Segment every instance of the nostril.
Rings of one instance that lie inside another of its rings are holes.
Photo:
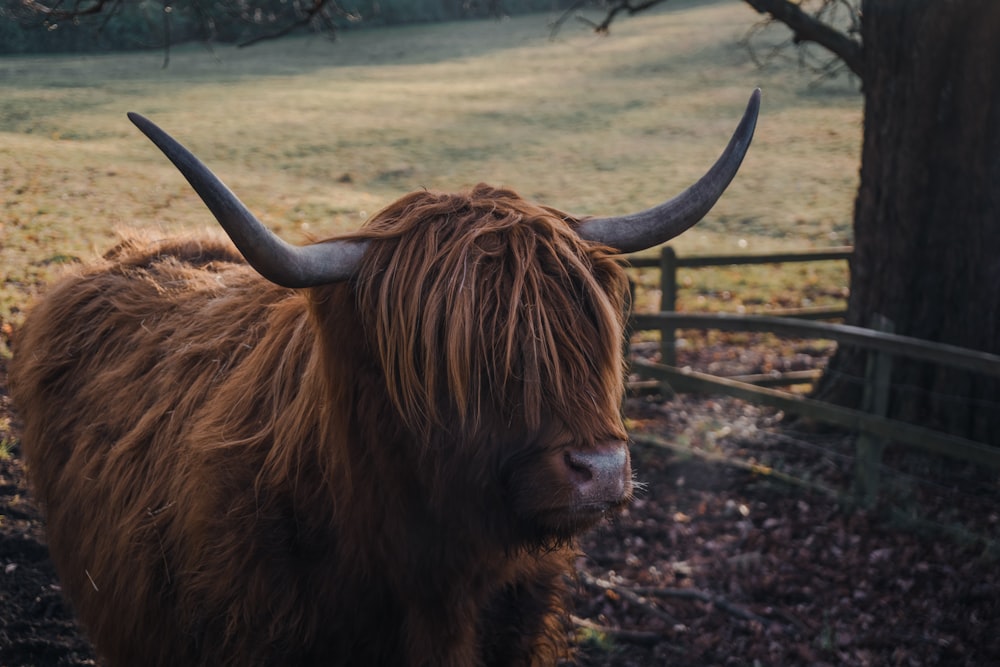
[[[629,491],[631,474],[627,447],[624,442],[613,441],[585,449],[572,448],[564,451],[563,458],[568,481],[574,486],[578,502],[588,505],[599,504],[612,504],[620,501]]]
[[[574,452],[565,452],[564,457],[566,465],[571,471],[580,477],[582,482],[588,482],[592,480],[594,476],[594,470],[588,463],[586,459],[578,453]]]

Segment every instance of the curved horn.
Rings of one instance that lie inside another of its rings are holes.
[[[751,142],[760,105],[760,89],[754,89],[743,117],[724,152],[707,173],[694,184],[675,197],[661,204],[640,212],[616,217],[586,219],[577,228],[577,233],[585,239],[607,245],[623,253],[634,252],[664,243],[691,227],[707,213],[720,197],[735,175]]]
[[[285,242],[264,226],[227,187],[194,155],[152,122],[137,113],[129,112],[128,117],[166,156],[178,169],[205,203],[250,265],[268,280],[286,287],[307,287],[347,280],[353,275],[367,246],[366,242],[332,241],[305,246],[294,246]]]

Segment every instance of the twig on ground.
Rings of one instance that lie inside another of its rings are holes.
[[[631,588],[635,593],[641,595],[663,597],[671,597],[697,600],[711,605],[744,620],[755,621],[766,625],[774,621],[758,615],[745,608],[730,602],[722,596],[692,588],[674,588],[638,586]]]
[[[664,641],[664,636],[660,633],[652,631],[633,630],[602,625],[589,620],[575,616],[571,616],[571,620],[576,627],[598,632],[615,640],[639,645],[648,646],[654,645]]]
[[[695,600],[709,604],[738,618],[767,625],[781,622],[761,616],[746,608],[729,601],[723,596],[691,588],[676,588],[641,586],[620,586],[609,581],[597,578],[585,572],[580,572],[580,579],[590,588],[612,590],[623,598],[660,618],[673,623],[677,622],[671,615],[655,606],[648,597],[671,597]],[[800,623],[790,622],[785,626],[798,632],[802,630]]]
[[[649,601],[626,587],[616,585],[609,581],[594,577],[587,572],[581,571],[579,575],[581,581],[590,588],[604,591],[611,590],[630,603],[642,609],[648,613],[668,623],[672,626],[678,623],[678,620]]]

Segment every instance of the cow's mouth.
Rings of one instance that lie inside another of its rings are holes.
[[[558,537],[568,538],[578,534],[592,527],[605,518],[611,516],[620,511],[627,505],[630,499],[630,495],[625,494],[613,501],[609,501],[574,503],[565,507],[548,509],[538,513],[537,518],[538,522],[545,532],[552,534]]]

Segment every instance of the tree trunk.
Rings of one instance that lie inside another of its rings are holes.
[[[996,0],[864,0],[862,26],[864,53],[865,113],[861,177],[855,212],[855,256],[852,262],[848,323],[867,327],[875,313],[892,319],[897,333],[1000,354],[1000,3]],[[985,376],[900,358],[894,366],[890,416],[994,444],[1000,444],[1000,383]],[[839,402],[857,405],[866,352],[845,346],[835,357],[820,393]]]

